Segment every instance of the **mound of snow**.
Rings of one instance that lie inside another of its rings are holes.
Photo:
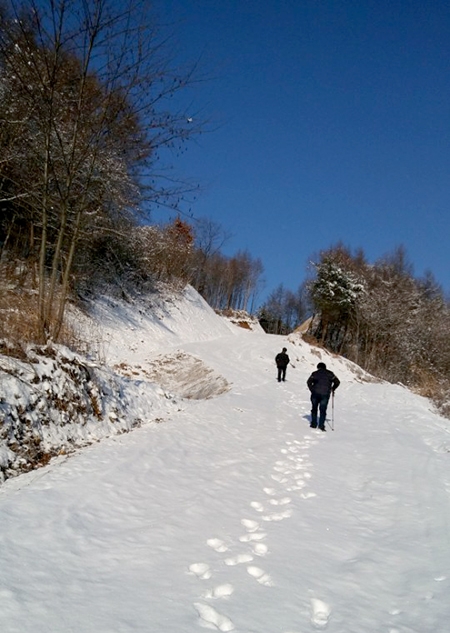
[[[126,301],[104,296],[87,305],[86,313],[72,308],[71,318],[81,340],[87,341],[87,358],[60,346],[40,348],[31,346],[20,359],[0,354],[0,481],[20,473],[46,464],[52,457],[72,452],[76,449],[113,435],[124,433],[151,421],[159,421],[180,408],[180,399],[207,399],[226,392],[231,387],[225,378],[199,358],[177,349],[182,342],[207,341],[223,336],[233,336],[237,329],[216,314],[192,287],[187,287],[183,292],[171,295],[151,295]]]
[[[178,407],[176,400],[157,385],[120,376],[108,368],[98,366],[63,347],[32,348],[28,350],[26,361],[0,355],[0,383],[2,396],[0,400],[0,480],[47,463],[51,457],[72,452],[75,448],[84,446],[109,436],[123,433],[151,421],[159,420]]]

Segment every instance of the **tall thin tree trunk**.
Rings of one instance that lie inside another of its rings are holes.
[[[39,322],[39,336],[41,343],[45,343],[47,338],[48,324],[46,318],[46,299],[45,290],[46,284],[45,277],[45,264],[47,249],[48,213],[47,214],[48,194],[49,153],[50,135],[48,134],[45,160],[44,165],[44,193],[42,201],[41,215],[42,221],[40,250],[38,272],[38,300]]]

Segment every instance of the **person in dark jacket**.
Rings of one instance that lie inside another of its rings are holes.
[[[281,352],[276,355],[275,360],[278,371],[278,382],[285,381],[286,375],[286,370],[288,365],[290,361],[289,357],[287,354],[287,349],[284,347]]]
[[[340,382],[333,372],[327,369],[325,363],[321,362],[317,364],[317,370],[311,374],[307,381],[307,385],[311,393],[311,401],[312,405],[311,416],[311,422],[310,426],[317,429],[317,414],[319,408],[319,429],[325,431],[325,424],[327,408],[330,396],[338,387]]]

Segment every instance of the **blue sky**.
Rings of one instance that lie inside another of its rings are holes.
[[[446,292],[450,292],[448,237],[450,233],[450,4],[440,0],[296,0],[221,0],[156,0],[154,7],[171,32],[180,58],[187,62],[201,57],[201,66],[212,78],[193,91],[193,111],[202,107],[213,131],[203,134],[174,165],[182,175],[200,182],[202,194],[190,208],[195,217],[209,217],[234,235],[223,250],[228,255],[244,248],[263,261],[265,284],[261,300],[280,283],[294,291],[305,277],[308,261],[321,250],[341,241],[352,249],[362,248],[371,262],[403,244],[418,277],[430,269]]]

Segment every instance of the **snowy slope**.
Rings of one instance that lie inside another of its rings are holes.
[[[239,328],[216,316],[191,290],[158,318],[100,306],[99,338],[108,342],[104,360],[130,374],[126,380],[137,387],[131,409],[168,400],[167,384],[175,394],[161,424],[148,423],[130,433],[107,438],[69,457],[60,457],[45,467],[7,481],[0,488],[0,628],[1,632],[152,633],[192,633],[205,629],[243,633],[303,633],[320,630],[336,633],[448,633],[450,613],[450,520],[449,421],[434,413],[428,401],[399,386],[365,380],[363,373],[350,364],[305,344],[298,336],[278,337]],[[309,402],[305,381],[321,359],[342,379],[335,401],[334,429],[324,433],[309,429]],[[292,361],[285,384],[276,383],[274,356],[285,345]],[[201,390],[211,381],[215,385],[209,394]],[[155,386],[147,376],[159,379],[165,386]],[[189,399],[181,395],[193,383]],[[163,368],[165,355],[169,357],[167,372]]]
[[[88,314],[72,309],[73,327],[79,330],[80,338],[86,341],[87,359],[62,347],[42,349],[30,347],[23,359],[0,354],[0,481],[44,463],[56,455],[67,454],[75,449],[112,435],[123,433],[147,423],[161,420],[179,407],[179,398],[207,398],[227,391],[229,386],[224,378],[209,368],[199,359],[176,349],[180,341],[207,340],[235,332],[237,328],[223,319],[218,319],[214,312],[193,289],[188,287],[182,294],[166,297],[164,302],[158,294],[126,302],[104,296],[91,306]]]

